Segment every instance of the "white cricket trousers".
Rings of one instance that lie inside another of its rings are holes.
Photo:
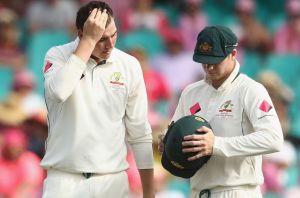
[[[46,179],[44,180],[43,193],[43,198],[128,198],[129,189],[128,184],[128,180],[127,173],[124,171],[118,173],[101,175],[99,174],[94,174],[89,178],[85,178],[82,174],[78,173],[70,173],[54,170],[48,170]]]
[[[207,191],[202,194],[203,195],[199,196],[200,192],[201,191],[192,190],[190,197],[191,198],[263,198],[259,186],[255,186],[245,185],[246,186],[230,187],[218,187],[210,190],[210,192]]]

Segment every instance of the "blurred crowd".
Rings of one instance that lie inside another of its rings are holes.
[[[155,163],[155,184],[158,198],[184,198],[189,196],[189,187],[188,180],[173,177],[161,167],[157,146],[158,134],[165,131],[176,106],[182,89],[190,83],[200,80],[204,77],[202,66],[192,61],[193,52],[198,33],[207,25],[227,25],[238,35],[239,42],[238,51],[238,59],[241,64],[241,71],[260,82],[267,88],[279,116],[284,133],[285,141],[283,149],[277,153],[265,155],[263,159],[264,183],[261,187],[266,198],[290,198],[299,197],[300,191],[300,77],[300,8],[300,0],[131,0],[104,0],[112,6],[118,27],[118,39],[116,47],[136,57],[141,63],[149,101],[149,120],[153,130]],[[43,98],[43,78],[42,69],[44,62],[44,56],[49,47],[65,43],[76,38],[75,18],[78,8],[90,0],[0,0],[0,198],[37,198],[41,196],[42,184],[45,174],[39,165],[39,161],[43,157],[47,135],[47,111]],[[128,174],[132,198],[141,197],[141,185],[130,148],[128,148],[128,162],[130,166]]]

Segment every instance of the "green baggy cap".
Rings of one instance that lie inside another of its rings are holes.
[[[227,56],[227,55],[231,53],[233,49],[237,47],[238,44],[236,35],[228,28],[224,26],[209,26],[205,28],[198,34],[197,41],[194,52],[193,59],[196,63],[197,62],[205,64],[217,64],[224,60]]]

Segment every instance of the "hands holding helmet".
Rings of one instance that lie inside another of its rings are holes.
[[[195,153],[197,154],[193,156],[188,158],[188,160],[195,160],[200,158],[204,156],[212,155],[214,142],[215,137],[211,129],[205,126],[201,126],[197,131],[199,134],[188,135],[184,137],[184,141],[182,143],[183,149],[181,150],[185,153]]]
[[[162,154],[162,164],[165,169],[169,171],[173,175],[185,178],[189,178],[195,174],[210,158],[212,154],[213,150],[214,139],[214,135],[209,124],[206,120],[199,116],[189,115],[190,116],[185,116],[175,122],[173,122],[169,125],[168,130],[165,136],[160,136],[159,145],[159,150]]]
[[[188,135],[184,137],[184,142],[183,140],[182,145],[183,147],[182,152],[187,153],[191,152],[192,153],[198,152],[197,153],[197,154],[187,159],[190,160],[195,160],[203,156],[212,155],[213,151],[214,140],[215,138],[213,131],[209,128],[202,126],[204,127],[200,127],[197,131],[199,134]],[[162,134],[159,137],[158,151],[159,149],[160,154],[162,154],[164,150],[164,144],[163,140],[165,136],[166,135]]]

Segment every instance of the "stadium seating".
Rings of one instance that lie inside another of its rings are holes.
[[[290,132],[292,136],[295,136],[300,138],[300,116],[299,112],[300,106],[300,80],[299,80],[293,90],[294,90],[295,97],[294,100],[290,106],[289,113],[290,111],[290,116],[292,120],[291,125],[291,132]]]
[[[287,54],[270,54],[267,59],[265,63],[265,68],[268,69],[275,71],[281,78],[284,82],[292,88],[294,87],[296,83],[299,78],[300,70],[300,57],[299,55]]]
[[[258,73],[262,68],[262,62],[261,58],[259,54],[255,52],[245,51],[244,54],[243,59],[241,62],[241,66],[240,71],[245,74],[254,79],[256,79]]]
[[[11,86],[13,75],[13,71],[5,66],[0,65],[0,77],[1,81],[0,86],[0,101],[2,101],[7,95],[10,92]]]
[[[153,31],[145,29],[138,29],[123,36],[123,46],[125,50],[128,50],[132,48],[139,47],[140,47],[146,50],[147,54],[151,57],[152,57],[159,53],[163,51],[164,47],[164,45],[162,39],[159,34]]]

